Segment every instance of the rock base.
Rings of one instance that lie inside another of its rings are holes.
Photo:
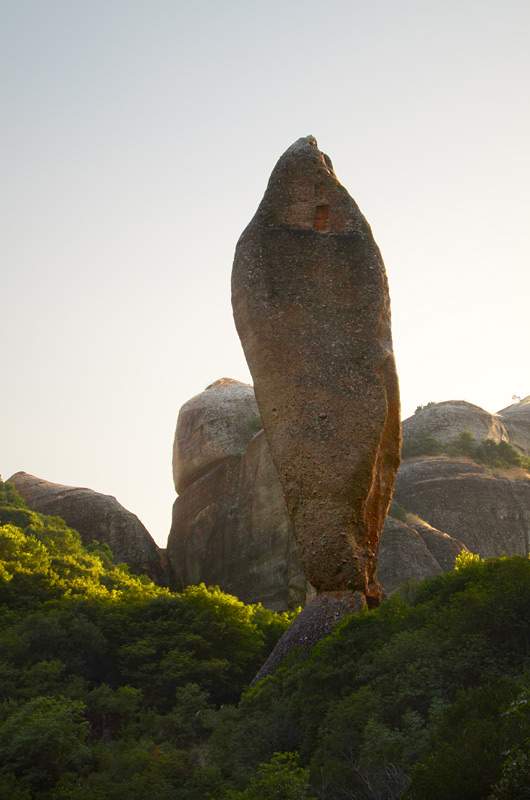
[[[308,652],[318,643],[330,634],[337,623],[341,621],[348,615],[357,613],[366,607],[366,598],[361,592],[326,592],[320,594],[305,606],[297,617],[285,632],[270,655],[253,680],[251,686],[255,685],[266,676],[274,674],[283,661],[293,652],[295,648],[302,647]]]

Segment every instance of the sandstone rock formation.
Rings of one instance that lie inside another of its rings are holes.
[[[295,608],[306,601],[307,583],[301,570],[295,544],[292,538],[283,495],[263,432],[258,431],[257,412],[252,387],[224,378],[184,405],[179,415],[175,436],[174,461],[175,484],[180,493],[174,504],[172,526],[168,541],[168,554],[179,588],[202,582],[215,585],[249,603],[259,602],[276,611]]]
[[[157,546],[144,526],[136,516],[122,507],[114,497],[101,494],[86,488],[73,487],[52,483],[23,472],[18,472],[8,479],[24,499],[30,509],[48,515],[61,517],[68,526],[78,531],[85,546],[95,540],[110,547],[115,562],[127,564],[133,573],[147,575],[159,585],[167,585],[168,577],[165,565],[165,555]]]
[[[399,396],[392,346],[388,289],[383,262],[368,225],[352,198],[336,179],[330,159],[318,150],[314,137],[308,137],[293,144],[280,159],[271,176],[264,198],[237,245],[232,278],[232,296],[235,322],[255,384],[256,397],[271,453],[278,471],[305,574],[318,591],[361,591],[371,603],[377,603],[381,594],[375,578],[380,537],[399,463],[400,435]]]

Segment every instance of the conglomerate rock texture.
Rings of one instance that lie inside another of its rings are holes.
[[[290,147],[275,166],[259,209],[237,244],[232,277],[232,296],[235,322],[254,381],[255,394],[274,463],[277,468],[305,575],[318,591],[361,591],[371,604],[379,601],[380,589],[375,578],[379,542],[398,467],[401,440],[398,384],[392,347],[388,288],[384,265],[369,226],[353,199],[337,180],[330,159],[317,148],[316,139],[307,136]]]
[[[168,585],[168,577],[164,551],[160,550],[138,517],[124,508],[114,497],[98,493],[87,488],[74,487],[49,482],[24,472],[18,472],[8,479],[24,499],[30,509],[48,515],[61,517],[68,526],[78,531],[84,544],[88,545],[95,540],[110,547],[115,563],[126,563],[134,574],[145,574],[160,585]]]

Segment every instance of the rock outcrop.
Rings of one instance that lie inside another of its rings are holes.
[[[521,553],[529,551],[530,517],[530,481],[521,470],[501,470],[476,464],[467,458],[433,457],[421,457],[403,461],[397,478],[394,499],[408,511],[418,515],[435,527],[456,537],[464,543],[470,551],[484,557]]]
[[[505,469],[474,463],[469,457],[441,455],[407,458],[402,462],[396,482],[394,499],[409,512],[417,514],[434,526],[458,538],[473,552],[485,557],[528,552],[530,533],[530,479],[523,469]],[[493,415],[472,404],[461,401],[452,401],[429,405],[403,422],[404,444],[427,434],[445,444],[455,441],[463,431],[471,431],[477,444],[486,437],[496,442],[505,441],[525,456],[530,455],[530,396]]]
[[[264,435],[249,433],[249,442],[239,455],[228,458],[224,470],[218,473],[218,467],[188,486],[175,503],[174,523],[170,540],[171,557],[179,573],[181,585],[203,581],[217,584],[248,602],[261,602],[277,611],[303,604],[306,597],[312,595],[297,556],[297,552],[281,489]],[[530,531],[530,481],[521,470],[501,470],[476,464],[466,458],[420,457],[403,461],[396,482],[395,500],[409,512],[404,523],[388,516],[383,530],[377,578],[388,596],[407,580],[422,580],[453,568],[455,556],[464,548],[485,556],[525,552]],[[456,403],[466,414],[453,414],[446,442],[457,438],[459,433],[471,427],[477,439],[483,430],[473,417],[499,419],[511,442],[523,452],[526,438],[530,438],[529,402],[526,400],[492,416],[472,404]],[[409,427],[421,417],[433,419],[433,427],[423,427],[423,433],[439,436],[439,414],[433,405],[402,424],[406,435],[418,436],[417,428]],[[238,463],[229,468],[228,463],[234,457]],[[440,403],[446,409],[454,403]]]
[[[180,410],[173,447],[173,476],[176,491],[180,494],[192,483],[231,457],[242,454],[255,432],[261,428],[258,409],[252,387],[229,378],[222,378],[211,384],[207,389],[187,402]]]
[[[463,401],[447,401],[428,405],[407,419],[403,421],[403,441],[428,435],[436,439],[441,443],[446,444],[455,440],[462,431],[470,431],[478,442],[485,438],[490,438],[497,442],[510,440],[503,419],[497,415],[491,414],[476,405]]]
[[[382,536],[377,577],[387,596],[389,596],[407,582],[412,581],[417,582],[437,575],[454,568],[456,556],[467,548],[458,540],[432,527],[418,518],[409,518],[406,523],[387,516]]]
[[[388,288],[384,265],[369,226],[353,199],[337,180],[330,159],[318,149],[314,137],[301,138],[285,152],[274,169],[261,204],[237,245],[232,276],[232,297],[235,322],[254,381],[256,397],[271,453],[279,476],[305,575],[318,592],[362,592],[371,604],[379,602],[380,592],[375,576],[380,538],[398,467],[401,440],[398,385],[392,347]]]
[[[328,592],[317,596],[308,603],[290,625],[254,678],[250,685],[253,686],[268,675],[274,674],[281,663],[296,648],[303,648],[306,652],[310,652],[313,646],[329,635],[336,624],[349,614],[359,613],[366,606],[365,597],[361,592],[349,593],[340,592],[335,594]]]
[[[61,517],[68,526],[78,531],[81,536],[83,544],[87,545],[96,540],[109,546],[117,563],[126,563],[134,574],[145,574],[160,585],[168,585],[168,578],[164,552],[159,549],[145,527],[135,515],[128,511],[113,497],[98,493],[87,488],[67,486],[46,481],[24,472],[17,472],[8,479],[24,499],[31,510],[48,515]]]
[[[530,457],[530,395],[518,402],[498,412],[496,416],[501,420],[507,433],[508,439],[513,446],[525,456]]]
[[[274,610],[295,608],[306,601],[307,583],[301,570],[295,544],[292,538],[283,495],[263,431],[256,430],[260,425],[252,387],[223,378],[184,405],[179,415],[175,436],[174,461],[175,484],[181,492],[174,505],[172,526],[168,541],[168,554],[179,588],[202,582],[218,586],[248,603],[259,602]],[[181,477],[196,475],[192,482]]]
[[[230,419],[235,420],[240,407],[240,417],[235,424],[237,430],[246,432],[240,439],[242,451],[238,454],[228,455],[234,449],[227,448],[225,462],[213,461],[212,469],[198,470],[199,477],[185,488],[175,502],[172,528],[168,543],[168,552],[179,587],[203,582],[216,585],[246,602],[261,602],[267,607],[279,611],[302,605],[315,594],[302,569],[282,490],[263,431],[256,433],[242,422],[253,420],[253,407],[248,402],[249,386],[224,379],[211,387],[221,387],[225,397],[222,407],[231,407]],[[377,578],[387,596],[407,580],[423,580],[453,568],[455,556],[466,547],[458,540],[409,515],[406,525],[388,516],[383,529]],[[175,467],[180,472],[187,473],[186,455],[197,463],[196,455],[186,437],[197,438],[191,425],[181,430],[182,420],[189,420],[189,408],[202,410],[208,419],[214,419],[209,404],[220,407],[210,388],[184,406],[179,416],[175,437],[180,443],[180,455]],[[231,440],[228,421],[220,415],[217,423],[225,439]],[[204,444],[204,452],[215,452],[217,446]],[[208,434],[216,437],[216,428],[212,421]],[[195,424],[201,428],[201,412],[195,415]]]

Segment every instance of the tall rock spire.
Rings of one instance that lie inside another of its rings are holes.
[[[380,537],[398,468],[401,437],[399,391],[392,345],[388,288],[384,264],[368,224],[357,205],[336,177],[330,159],[319,150],[312,136],[299,139],[281,157],[271,175],[263,200],[237,245],[232,277],[232,297],[235,322],[253,379],[260,415],[282,486],[306,577],[318,592],[361,592],[371,605],[379,602],[380,590],[375,577]]]

